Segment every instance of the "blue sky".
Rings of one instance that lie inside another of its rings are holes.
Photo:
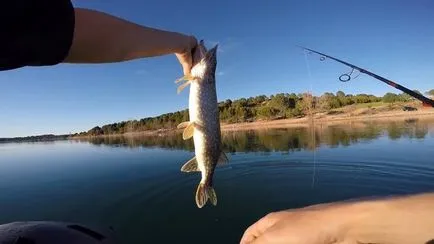
[[[217,87],[219,100],[287,92],[304,92],[312,89],[315,94],[341,90],[347,93],[369,93],[378,95],[398,91],[364,74],[349,83],[338,82],[339,75],[351,69],[331,61],[320,62],[317,56],[309,56],[306,63],[305,53],[295,45],[303,45],[348,61],[384,76],[412,89],[424,91],[434,88],[434,46],[433,13],[434,1],[373,1],[310,1],[306,0],[292,1],[174,1],[145,1],[139,0],[119,1],[94,0],[90,1],[76,0],[74,6],[101,10],[143,25],[191,34],[211,45],[219,42]],[[173,55],[114,64],[92,65],[73,65],[61,64],[56,66],[37,68],[29,68],[0,72],[0,137],[24,136],[51,133],[56,134],[85,131],[94,126],[131,119],[138,119],[187,108],[188,102],[188,92],[177,95],[174,80],[182,75],[180,66]]]

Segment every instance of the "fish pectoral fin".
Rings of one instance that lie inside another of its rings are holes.
[[[184,76],[176,80],[175,79],[175,83],[178,83],[185,80],[185,81],[189,81],[194,80],[194,77],[191,75],[184,75]]]
[[[190,123],[190,121],[186,121],[181,123],[177,126],[177,130],[178,129],[186,128]]]
[[[177,92],[178,94],[192,82],[190,80],[182,84],[178,87]]]
[[[186,82],[182,84],[178,87],[177,92],[178,94],[189,85],[192,83],[190,82],[194,80],[197,78],[193,77],[190,73],[189,75],[186,75],[176,80],[175,83],[178,83],[184,80],[186,81]]]
[[[225,153],[222,151],[220,155],[218,160],[217,165],[223,165],[229,162],[229,161]]]
[[[192,137],[193,137],[194,130],[196,126],[197,125],[193,122],[189,122],[189,123],[185,129],[184,128],[183,135],[183,139],[186,140]]]
[[[194,157],[191,159],[182,166],[181,169],[182,172],[195,172],[199,171],[197,163],[196,157]]]

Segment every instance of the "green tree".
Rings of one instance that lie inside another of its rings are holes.
[[[257,113],[259,117],[260,118],[267,119],[271,119],[275,116],[277,112],[273,107],[267,106],[261,106],[260,108],[259,106]]]
[[[345,97],[345,93],[342,91],[338,91],[336,94],[336,96],[340,98]]]
[[[247,120],[248,112],[246,108],[242,106],[239,106],[239,105],[235,107],[235,121],[238,122],[245,122]]]
[[[383,97],[383,102],[389,103],[393,103],[399,101],[399,98],[397,94],[392,93],[388,92],[390,93],[386,93]]]
[[[88,131],[87,133],[92,136],[96,136],[103,135],[103,130],[98,126],[97,126],[93,128]]]
[[[269,103],[269,106],[276,110],[278,114],[277,115],[281,117],[286,117],[287,111],[289,111],[291,109],[295,108],[295,103],[294,99],[290,98],[289,99],[289,94],[288,96],[284,94],[278,94],[272,98]]]
[[[319,108],[327,111],[331,109],[337,108],[341,107],[341,98],[345,98],[346,97],[342,94],[338,94],[341,96],[335,96],[334,94],[330,93],[324,93],[318,100],[318,102]]]
[[[386,94],[382,97],[366,94],[351,95],[338,90],[337,94],[327,92],[319,97],[306,93],[297,94],[288,92],[275,94],[268,97],[264,95],[233,100],[228,99],[218,103],[219,115],[221,121],[226,122],[236,122],[251,121],[257,119],[270,119],[296,117],[308,115],[320,109],[328,110],[356,103],[367,103],[381,101],[392,102],[413,100],[410,96],[404,93],[399,95],[391,93]],[[123,121],[116,123],[108,124],[101,127],[97,126],[88,131],[76,135],[83,135],[96,136],[101,135],[120,134],[128,132],[132,132],[161,129],[174,129],[180,122],[189,121],[189,110],[185,109],[180,111],[172,112],[153,117],[148,117],[137,120]],[[434,90],[429,91],[434,94]]]

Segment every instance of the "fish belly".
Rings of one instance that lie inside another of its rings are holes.
[[[212,171],[217,163],[220,152],[220,130],[219,126],[217,102],[213,95],[213,88],[207,84],[204,84],[200,82],[192,82],[190,89],[189,110],[190,121],[196,123],[201,129],[194,129],[193,137],[195,149],[195,155],[198,163],[198,167],[202,174],[202,178],[201,182],[204,183],[208,180],[207,177],[210,171]]]

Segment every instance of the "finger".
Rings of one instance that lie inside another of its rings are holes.
[[[248,244],[296,244],[290,241],[289,238],[285,238],[285,236],[281,236],[278,232],[277,234],[276,231],[270,230],[274,227],[270,227],[268,230],[261,235],[259,236],[251,242]]]
[[[336,239],[332,238],[327,238],[317,233],[313,230],[306,231],[304,228],[300,229],[295,226],[295,228],[288,228],[288,223],[280,221],[274,225],[265,231],[265,232],[250,243],[248,244],[316,244],[320,243],[325,244],[337,244]],[[340,243],[338,244],[358,244],[356,243],[344,242]]]
[[[265,231],[271,227],[276,223],[277,223],[280,218],[280,214],[278,213],[270,213],[264,217],[259,220],[255,223],[246,229],[241,239],[240,244],[247,244],[251,243],[257,238],[262,235]]]
[[[184,75],[190,74],[192,66],[192,57],[190,54],[188,55],[184,58],[184,62],[182,63]]]
[[[189,47],[184,55],[184,60],[183,64],[184,74],[189,74],[193,65],[194,60],[193,59],[195,51],[197,48],[198,43],[196,38],[194,36],[190,36],[189,41]]]
[[[201,47],[198,45],[196,45],[192,50],[191,54],[192,56],[192,66],[196,65],[200,60],[203,54],[201,52]]]
[[[186,75],[190,73],[192,65],[192,58],[190,53],[183,53],[181,54],[176,54],[176,56],[178,60],[182,67],[184,75]]]
[[[356,240],[342,240],[344,241],[336,242],[336,244],[356,244],[361,243],[356,241]]]
[[[282,228],[286,225],[283,221],[279,221],[270,227],[263,233],[255,239],[249,244],[315,244],[317,243],[330,244],[332,243],[318,242],[310,242],[308,238],[304,237],[302,233],[298,233],[295,231],[291,231],[286,228]]]

